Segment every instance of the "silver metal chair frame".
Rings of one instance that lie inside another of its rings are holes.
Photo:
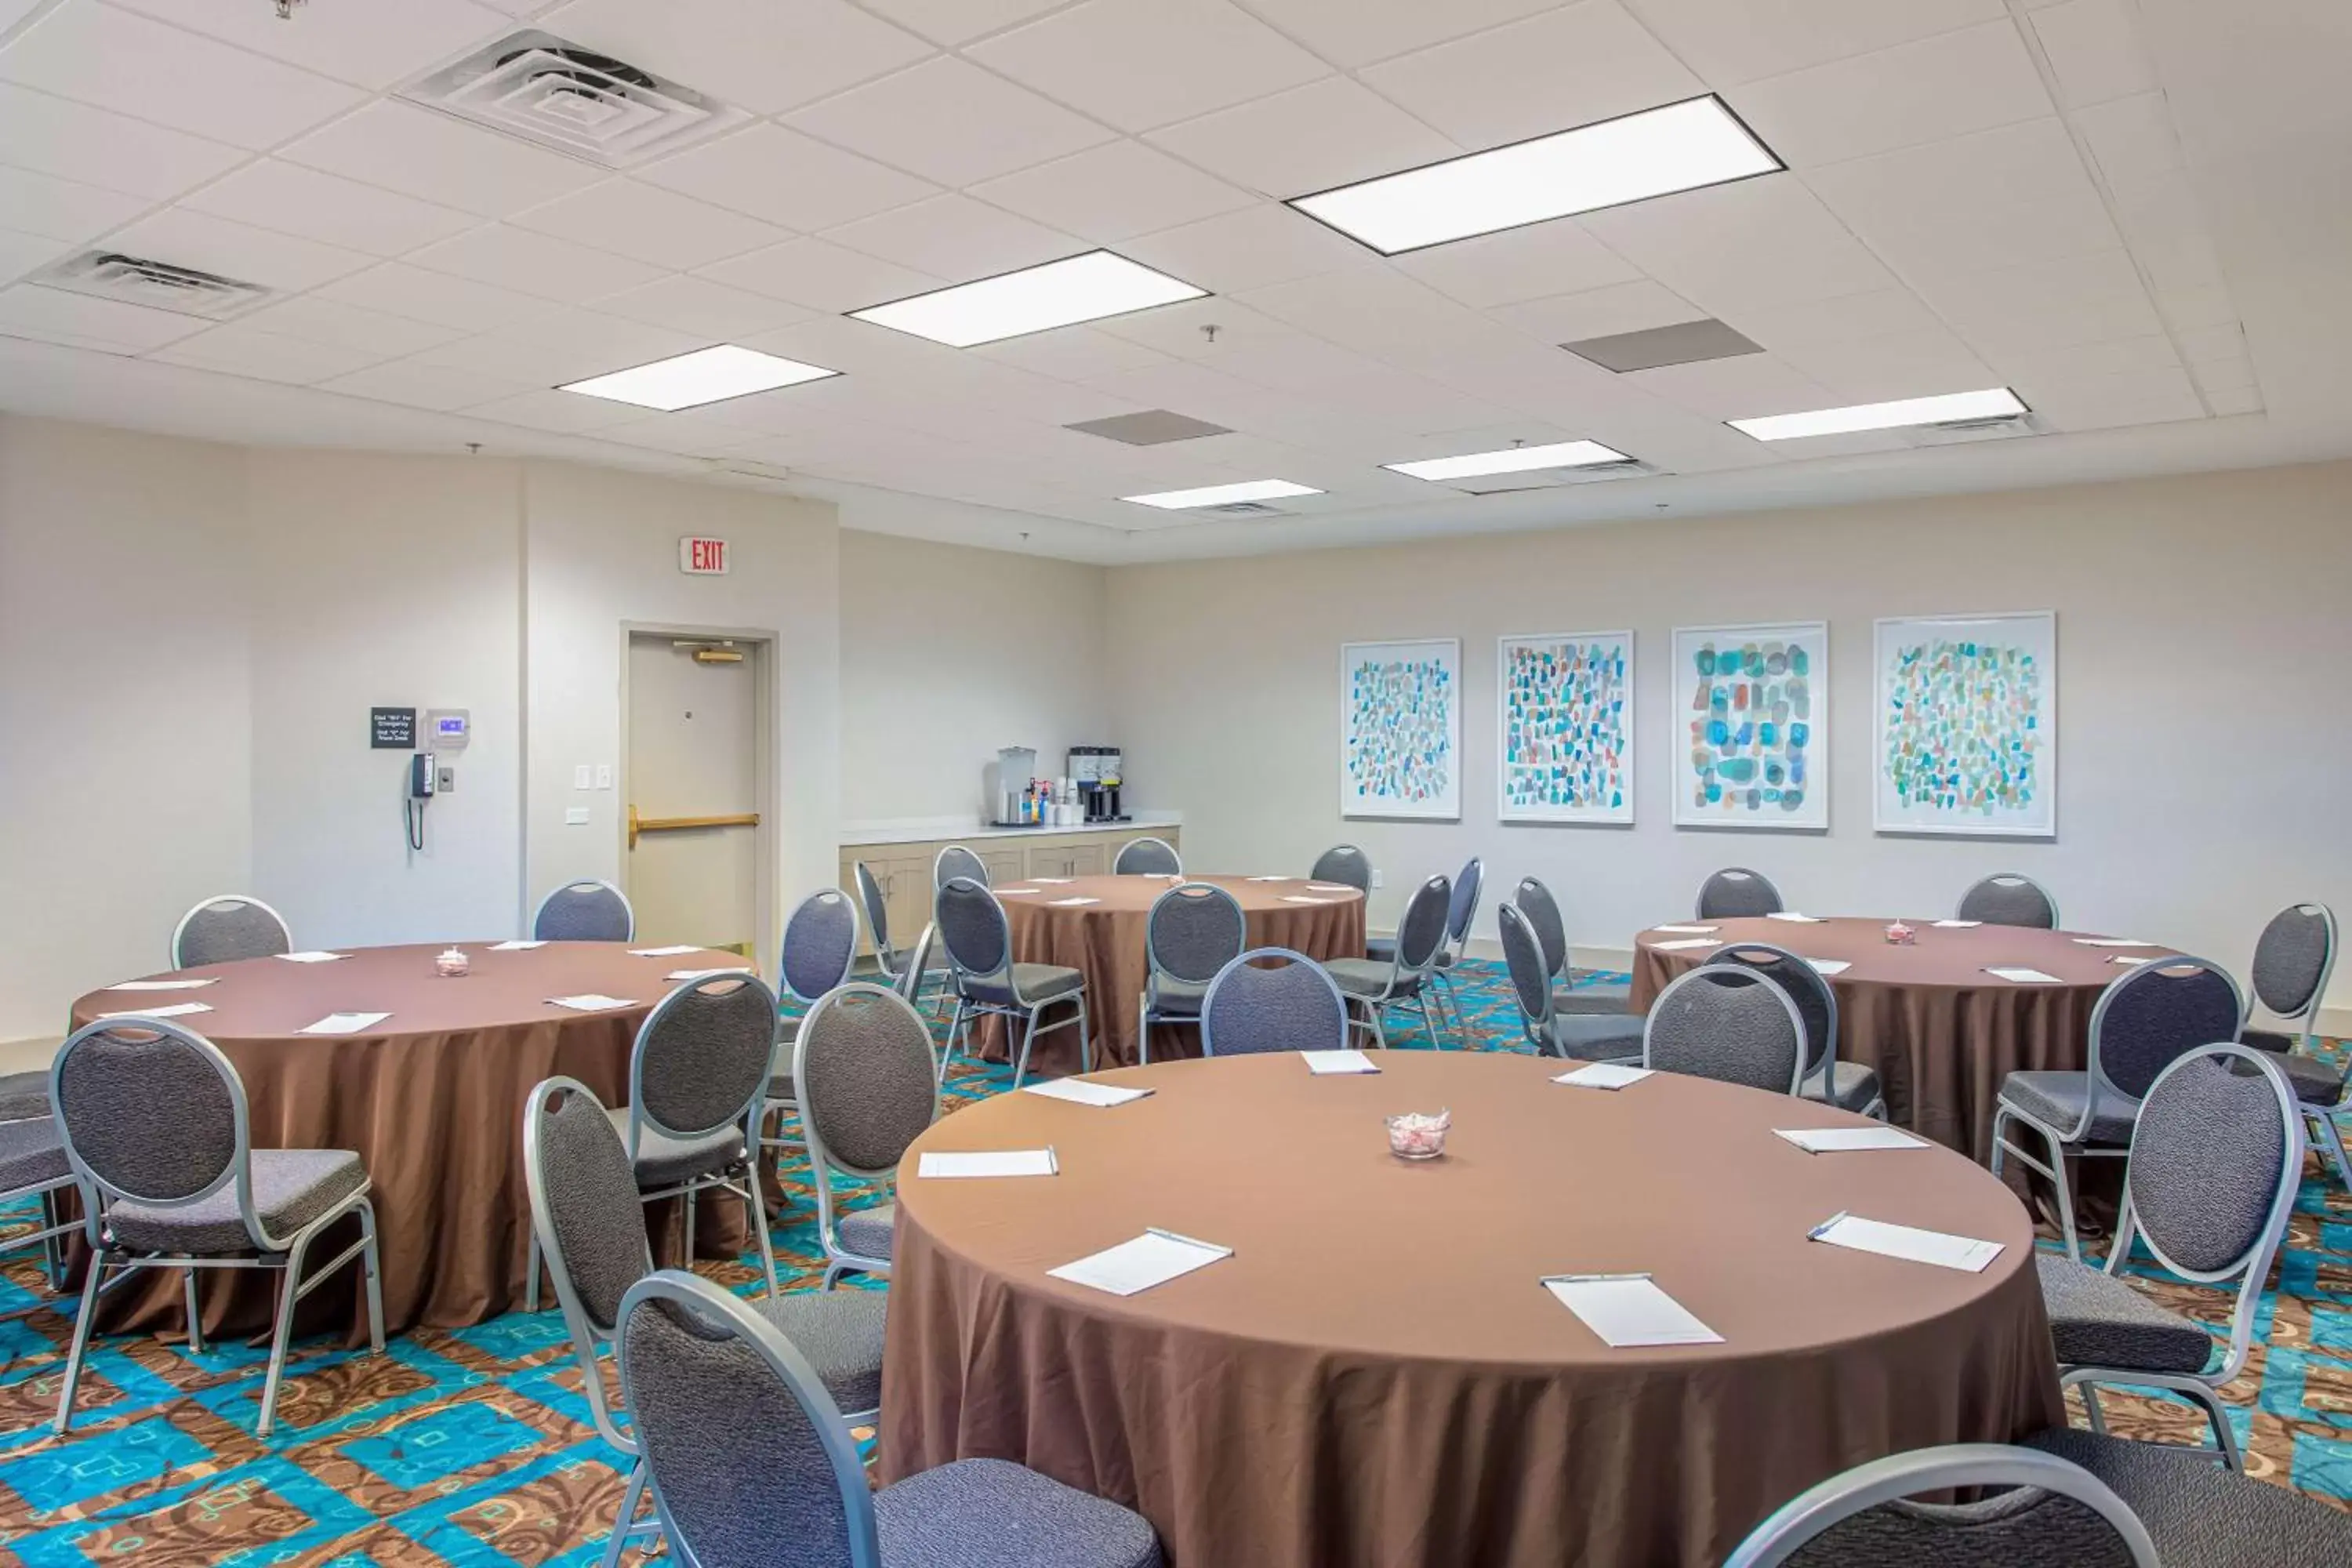
[[[1693,984],[1717,984],[1731,977],[1735,984],[1747,983],[1761,985],[1778,1001],[1791,1025],[1798,1046],[1788,1094],[1801,1098],[1805,1079],[1810,1037],[1801,1015],[1785,989],[1761,972],[1738,966],[1699,966],[1684,972],[1662,989],[1651,1005],[1644,1026],[1641,1065],[1654,1070],[1674,1071],[1678,1069],[1657,1068],[1652,1060],[1652,1040],[1665,1003],[1676,991]]]
[[[1510,983],[1514,1005],[1521,1019],[1523,1036],[1541,1056],[1566,1058],[1570,1055],[1558,1037],[1557,1024],[1559,1016],[1551,983],[1558,976],[1549,972],[1544,976],[1543,1005],[1539,1015],[1530,1015],[1515,982]],[[1518,926],[1541,963],[1542,945],[1528,917],[1514,904],[1497,905],[1498,933],[1502,934],[1507,963],[1510,945],[1508,930]],[[1604,1060],[1630,1061],[1635,1059],[1638,1053],[1629,1052],[1618,1058]]]
[[[59,1244],[63,1237],[85,1227],[82,1219],[61,1220],[57,1202],[58,1194],[77,1185],[70,1170],[68,1175],[0,1193],[0,1205],[34,1196],[40,1198],[42,1228],[0,1239],[0,1255],[39,1243],[44,1249],[44,1268],[52,1293],[63,1291],[66,1270],[65,1254]],[[0,1313],[0,1321],[15,1320],[46,1309],[66,1312],[65,1297],[54,1293],[50,1298]],[[117,1283],[131,1277],[127,1272],[117,1277]]]
[[[1201,1016],[1159,1012],[1155,1006],[1160,975],[1171,973],[1160,963],[1149,915],[1146,925],[1147,947],[1147,978],[1144,989],[1139,994],[1139,1063],[1150,1064],[1150,1026],[1156,1022],[1200,1026]],[[1152,913],[1172,898],[1221,900],[1230,907],[1240,934],[1237,954],[1247,946],[1247,918],[1229,890],[1212,883],[1179,883],[1154,899]],[[1202,1005],[1205,1012],[1205,992]],[[1212,984],[1218,976],[1210,976]]]
[[[908,950],[897,945],[888,930],[887,900],[880,884],[864,860],[856,862],[854,868],[865,917],[865,928],[873,941],[877,966],[894,986],[904,982]],[[920,1006],[919,986],[927,973],[919,968],[916,991],[908,993],[908,999]],[[941,1017],[935,997],[933,1019]]]
[[[238,904],[260,909],[270,916],[285,937],[289,951],[293,947],[290,926],[279,911],[265,901],[244,894],[224,894],[205,899],[190,908],[174,926],[170,943],[170,961],[172,969],[189,967],[182,960],[180,949],[182,938],[188,925],[203,911],[222,904]]]
[[[1964,891],[1960,903],[1964,904],[1968,894],[1988,882],[2019,882],[2030,887],[2043,900],[2051,914],[2051,930],[2063,930],[2058,901],[2046,887],[2032,877],[2019,872],[2002,871],[1979,878]],[[1956,917],[1960,906],[1955,905]]]
[[[1408,963],[1402,946],[1403,930],[1410,921],[1411,902],[1433,897],[1450,901],[1452,888],[1449,879],[1438,874],[1426,879],[1412,895],[1405,917],[1399,921],[1397,944],[1391,955],[1390,977],[1377,995],[1366,996],[1342,991],[1344,1000],[1361,1012],[1361,1017],[1350,1017],[1350,1028],[1369,1031],[1378,1047],[1385,1049],[1388,1044],[1381,1022],[1390,1005],[1409,1000],[1418,1011],[1433,1045],[1439,1043],[1439,1033],[1428,1005],[1429,976],[1435,968],[1438,955],[1446,948],[1443,925],[1429,953],[1418,964]],[[1406,991],[1408,983],[1417,976],[1423,982],[1419,991]]]
[[[1726,1560],[1724,1568],[1780,1568],[1803,1547],[1840,1522],[1891,1501],[1963,1488],[2033,1488],[2064,1496],[2096,1511],[2123,1539],[2137,1568],[2162,1568],[2153,1541],[2137,1515],[2113,1490],[2080,1465],[2037,1450],[2000,1445],[1969,1444],[1923,1449],[1869,1461],[1810,1489],[1769,1517]]]
[[[355,1256],[362,1260],[372,1351],[381,1354],[384,1347],[379,1258],[371,1182],[363,1171],[359,1186],[325,1213],[283,1237],[268,1232],[255,1206],[252,1192],[248,1105],[241,1079],[227,1058],[211,1041],[168,1020],[131,1015],[96,1021],[76,1031],[60,1047],[51,1068],[51,1103],[62,1108],[62,1072],[74,1049],[92,1036],[140,1032],[170,1038],[202,1054],[220,1077],[231,1105],[235,1149],[219,1173],[200,1191],[177,1198],[157,1198],[116,1186],[93,1170],[79,1153],[62,1110],[58,1115],[58,1131],[81,1197],[86,1237],[91,1251],[53,1430],[61,1436],[69,1430],[73,1402],[108,1270],[120,1269],[119,1281],[143,1268],[180,1268],[184,1273],[190,1349],[205,1352],[195,1273],[200,1268],[275,1269],[282,1276],[257,1435],[267,1437],[274,1427],[275,1403],[283,1377],[296,1305]],[[108,1204],[124,1198],[154,1208],[186,1208],[226,1188],[232,1187],[254,1257],[132,1252],[114,1240],[104,1223]],[[306,1276],[304,1266],[309,1247],[333,1224],[353,1213],[360,1216],[361,1238]]]
[[[2293,1015],[2277,1015],[2278,1020],[2299,1031],[2298,1049],[2309,1056],[2317,1037],[2316,1023],[2336,963],[2338,951],[2338,927],[2332,907],[2320,903],[2297,903],[2296,910],[2315,910],[2322,916],[2326,934],[2326,951],[2318,976],[2302,1011]],[[2346,1190],[2352,1191],[2352,1157],[2348,1157],[2336,1117],[2352,1113],[2352,1089],[2335,1108],[2297,1102],[2315,1139],[2326,1151]]]
[[[1285,968],[1302,967],[1314,973],[1339,1005],[1338,1009],[1342,1024],[1339,1041],[1343,1047],[1349,1033],[1346,995],[1320,963],[1295,950],[1280,947],[1265,947],[1244,951],[1223,965],[1211,981],[1203,996],[1202,1016],[1203,1058],[1213,1058],[1215,1054],[1211,1032],[1206,1024],[1211,1004],[1229,975],[1238,969],[1254,965],[1258,960],[1277,959],[1285,961]],[[1320,1047],[1304,1047],[1300,1049],[1328,1048]]]
[[[1835,991],[1826,976],[1818,976],[1828,1011],[1827,1037],[1820,1061],[1807,1063],[1800,1093],[1813,1099],[1815,1089],[1822,1101],[1831,1104],[1841,1036],[1840,1011]],[[1787,949],[1770,943],[1737,942],[1728,943],[1709,957],[1705,966],[1728,967],[1724,955],[1739,952],[1763,952],[1810,966],[1808,959]],[[1859,1113],[1883,1121],[1888,1117],[1882,1084],[1881,1092]]]
[[[2000,1178],[2006,1157],[2013,1157],[2050,1181],[2056,1191],[2063,1238],[2070,1259],[2082,1261],[2071,1190],[2064,1173],[2064,1158],[2071,1151],[2078,1159],[2129,1157],[2128,1141],[2121,1147],[2097,1146],[2085,1142],[2103,1096],[2131,1105],[2136,1119],[2140,1100],[2116,1088],[2105,1074],[2100,1049],[2103,1024],[2115,996],[2129,985],[2147,983],[2164,972],[2195,967],[2219,975],[2236,1000],[2238,1024],[2231,1030],[2232,1040],[2242,1028],[2245,1013],[2244,998],[2229,973],[2209,960],[2180,954],[2137,967],[2104,989],[2095,1004],[2089,1026],[2088,1085],[2083,1115],[2072,1128],[2056,1128],[2016,1107],[1997,1093],[1990,1173]],[[2048,1152],[2048,1164],[2008,1140],[2003,1130],[2012,1121],[2038,1133]]]
[[[818,1198],[819,1239],[828,1261],[823,1279],[824,1288],[831,1289],[844,1273],[856,1272],[889,1277],[893,1260],[852,1252],[841,1245],[831,1177],[835,1171],[866,1182],[895,1181],[898,1163],[866,1170],[850,1164],[833,1154],[814,1125],[806,1127],[810,1170]],[[851,982],[826,994],[813,1007],[794,1045],[794,1082],[805,1082],[805,1058],[809,1035],[819,1017],[850,995],[885,998],[913,1009],[906,999],[888,988]],[[937,1123],[940,1114],[940,1090],[935,1078],[930,1122]]]
[[[953,1055],[961,1041],[969,1054],[969,1027],[975,1018],[998,1016],[1006,1019],[1009,1037],[1012,1019],[1022,1019],[1024,1029],[1014,1063],[1014,1089],[1024,1083],[1034,1040],[1038,1035],[1076,1025],[1079,1033],[1082,1073],[1092,1071],[1087,995],[1083,978],[1076,990],[1032,1003],[1024,997],[1014,981],[1015,960],[1009,922],[1002,905],[986,885],[967,878],[952,878],[948,886],[961,882],[989,894],[1003,934],[1002,962],[996,970],[983,973],[967,970],[956,955],[952,942],[946,944],[957,997],[941,1063]],[[971,994],[972,984],[988,984],[1014,998],[1010,1004],[984,1000]],[[1039,1019],[1050,1007],[1074,1004],[1073,1016],[1041,1027]]]
[[[1146,846],[1152,846],[1165,851],[1177,867],[1174,875],[1182,876],[1181,857],[1174,847],[1164,840],[1153,836],[1140,836],[1124,843],[1114,857],[1112,869],[1114,875],[1138,874],[1164,876],[1170,873],[1129,873],[1122,868],[1129,852]]]
[[[1466,955],[1468,941],[1483,895],[1484,859],[1475,856],[1465,862],[1455,888],[1465,879],[1471,883],[1470,894],[1458,931],[1449,911],[1439,955],[1431,971],[1433,985],[1443,993],[1440,1002],[1440,1015],[1451,1012],[1454,1030],[1465,1049],[1470,1043],[1466,1023],[1450,970]]]
[[[1717,877],[1728,872],[1754,879],[1769,892],[1774,902],[1782,909],[1786,908],[1785,900],[1774,883],[1761,873],[1744,867],[1726,867],[1710,873],[1703,879],[1700,890],[1694,902],[1694,919],[1709,919],[1705,905],[1705,898],[1707,886]]]
[[[769,1096],[764,1099],[759,1125],[763,1129],[758,1141],[759,1150],[802,1148],[801,1140],[782,1134],[782,1122],[785,1115],[798,1116],[797,1100],[789,1096]],[[857,902],[837,889],[824,889],[803,899],[786,921],[784,941],[790,941],[793,921],[804,910],[832,895],[849,902],[852,929],[846,959],[842,971],[826,991],[847,982],[855,971],[860,926]],[[784,996],[805,1005],[814,1003],[816,996],[804,996],[793,987],[785,973],[780,952],[778,973],[779,1005]],[[790,1051],[790,1041],[785,1037],[786,1025],[780,1018],[775,1053],[780,1059]],[[861,861],[856,868],[862,883],[872,879]],[[773,1121],[779,1129],[772,1137],[763,1130]],[[877,939],[877,954],[881,952],[882,942]],[[775,1073],[772,1065],[771,1081]]]
[[[531,936],[536,941],[540,918],[550,902],[560,893],[576,889],[601,887],[611,892],[620,902],[628,918],[628,930],[622,941],[635,941],[635,907],[617,885],[605,879],[570,879],[549,889],[534,909],[531,923]]]
[[[934,893],[959,877],[964,877],[985,888],[991,886],[985,863],[976,852],[961,844],[946,844],[934,856],[933,879]],[[974,869],[971,871],[944,871],[944,864],[951,853],[957,853],[969,858]]]

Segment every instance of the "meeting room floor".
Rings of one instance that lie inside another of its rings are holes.
[[[379,1358],[313,1342],[297,1348],[274,1439],[252,1436],[266,1350],[219,1343],[202,1355],[148,1338],[102,1339],[94,1349],[75,1433],[63,1440],[49,1435],[69,1321],[47,1310],[0,1324],[0,1563],[291,1563],[325,1565],[595,1563],[624,1484],[615,1457],[593,1429],[559,1312],[512,1313],[457,1332],[424,1331],[397,1338]],[[2309,1163],[2273,1288],[2264,1295],[2251,1367],[2225,1394],[2252,1474],[2352,1511],[2352,1195]],[[1526,1049],[1502,965],[1472,959],[1461,966],[1463,1006],[1477,1049]],[[779,1274],[789,1289],[815,1289],[823,1270],[805,1169],[791,1168],[783,1184],[793,1202],[773,1236]],[[2187,1405],[2117,1392],[2105,1400],[2110,1428],[2126,1436],[2194,1440],[2203,1419]],[[2231,1300],[2223,1291],[2159,1279],[2149,1265],[2136,1268],[2162,1303],[2225,1331]],[[1006,1068],[958,1061],[948,1078],[949,1110],[1006,1089]],[[0,1281],[0,1310],[28,1305],[40,1287],[37,1262],[21,1261]],[[746,1294],[755,1289],[756,1258],[701,1264],[704,1274]],[[1392,1033],[1395,1048],[1430,1048],[1417,1026]],[[29,1227],[30,1206],[0,1215],[0,1230]]]

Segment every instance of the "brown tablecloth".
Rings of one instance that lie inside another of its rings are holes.
[[[359,1152],[374,1186],[386,1330],[473,1325],[522,1303],[530,1225],[520,1125],[530,1089],[551,1075],[577,1078],[609,1105],[626,1104],[634,1036],[676,970],[740,963],[725,952],[636,958],[619,943],[554,942],[534,950],[502,952],[466,943],[473,972],[464,978],[439,978],[433,961],[446,944],[351,949],[336,963],[299,963],[271,958],[189,969],[173,978],[218,977],[202,990],[146,993],[99,990],[74,1004],[76,1027],[101,1014],[199,1000],[213,1010],[175,1019],[219,1046],[244,1081],[255,1148],[339,1148]],[[202,1281],[207,1330],[227,1335],[253,1331],[269,1323],[275,1275],[217,1270]],[[184,1314],[177,1275],[157,1270],[110,1296],[103,1326],[110,1331],[179,1327]],[[301,1306],[300,1331],[365,1333],[356,1265],[326,1280]],[[744,1238],[740,1205],[721,1199],[700,1205],[697,1248],[733,1250]],[[295,1032],[336,1011],[388,1011],[390,1017],[362,1035],[314,1037]],[[633,999],[631,1007],[583,1014],[549,1005],[548,997],[590,993]],[[341,1250],[331,1240],[313,1248],[314,1258]]]
[[[1886,942],[1884,919],[1827,919],[1815,924],[1759,918],[1675,922],[1716,926],[1715,939],[1769,943],[1810,958],[1847,961],[1851,967],[1830,979],[1840,1006],[1839,1055],[1875,1068],[1887,1099],[1889,1119],[1989,1164],[1996,1096],[2002,1078],[2011,1070],[2082,1070],[2087,1066],[2089,1021],[2099,993],[2129,969],[2112,961],[2119,952],[2134,957],[2161,956],[2176,950],[2161,947],[2118,950],[2083,946],[2073,933],[1989,925],[1942,930],[1915,919],[1916,942],[1905,947]],[[1656,943],[1706,939],[1689,933],[1651,931],[1638,934],[1632,991],[1634,1007],[1643,1011],[1673,977],[1714,955],[1719,948],[1658,951]],[[2060,984],[2014,983],[1986,973],[1988,966],[2021,966],[2056,976]]]
[[[1171,886],[1169,878],[1096,875],[1063,882],[1019,881],[996,889],[1008,913],[1016,961],[1078,968],[1086,974],[1096,1067],[1130,1065],[1140,1059],[1138,1042],[1139,1000],[1148,977],[1147,927],[1151,904]],[[1235,875],[1184,878],[1223,887],[1235,897],[1245,916],[1247,947],[1285,946],[1318,960],[1363,956],[1366,901],[1360,891],[1332,884],[1309,885],[1303,878],[1264,882]],[[1032,1071],[1060,1073],[1078,1070],[1079,1061],[1075,1028],[1040,1035],[1032,1056]],[[1197,1028],[1160,1025],[1152,1030],[1153,1059],[1200,1055]],[[996,1025],[981,1032],[986,1055],[1003,1058],[1004,1029]],[[1056,904],[1073,897],[1097,900],[1085,905]]]
[[[2025,1211],[1987,1174],[1944,1149],[1811,1156],[1772,1136],[1772,1128],[1862,1124],[1837,1110],[1703,1080],[1658,1075],[1615,1093],[1551,1085],[1559,1062],[1503,1054],[1389,1052],[1377,1077],[1316,1077],[1289,1054],[1168,1063],[1107,1075],[1159,1092],[1108,1110],[1013,1093],[967,1108],[926,1132],[901,1168],[880,1439],[885,1480],[963,1457],[1005,1457],[1138,1509],[1156,1525],[1178,1568],[1714,1563],[1767,1514],[1810,1485],[1870,1457],[1945,1442],[2007,1441],[2063,1419]],[[1550,1273],[1645,1271],[1725,1340],[1723,1344],[1609,1350],[1538,1283]],[[1048,1278],[1047,1269],[1133,1237],[1150,1226],[1234,1248],[1233,1258],[1124,1300]],[[1808,1230],[1841,1210],[1994,1240],[2005,1249],[1982,1274],[1962,1273],[1809,1243]],[[924,1181],[919,1152],[1043,1146],[1057,1150],[1058,1179]],[[1454,1113],[1447,1156],[1411,1165],[1387,1154],[1382,1115],[1444,1106]]]

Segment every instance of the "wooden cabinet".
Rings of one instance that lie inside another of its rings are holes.
[[[1119,846],[1139,834],[1160,837],[1181,849],[1179,829],[1170,826],[1122,827],[1111,830],[1077,832],[1043,829],[1019,835],[963,840],[981,857],[992,884],[1016,883],[1027,878],[1092,876],[1108,872]],[[940,849],[954,840],[843,846],[840,851],[839,887],[856,896],[855,866],[862,860],[881,885],[893,943],[902,949],[914,942],[931,917],[933,862]],[[872,953],[871,929],[865,929],[861,953]],[[861,926],[871,927],[861,906]]]
[[[857,890],[855,866],[862,859],[881,888],[891,940],[900,949],[911,943],[930,919],[931,857],[921,844],[845,847],[841,853],[840,887],[856,897]],[[861,955],[874,952],[870,918],[860,903]]]
[[[994,840],[982,840],[974,847],[987,870],[990,883],[994,886],[1019,882],[1024,876],[1032,875],[1023,846],[1016,842],[1009,845]]]

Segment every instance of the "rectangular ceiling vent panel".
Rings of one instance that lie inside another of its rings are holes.
[[[1452,488],[1480,496],[1610,481],[1617,479],[1657,476],[1665,470],[1635,458],[1623,461],[1472,477],[1450,482]]]
[[[1975,443],[2045,434],[2049,427],[2032,412],[2017,413],[1953,420],[1904,428],[1898,432],[1912,447],[1930,447]]]
[[[1608,370],[1622,374],[1740,356],[1762,352],[1761,347],[1722,321],[1708,318],[1634,331],[1561,343],[1562,348]]]
[[[541,31],[526,29],[415,83],[403,96],[493,130],[604,166],[622,169],[674,152],[748,121],[749,114],[636,67]]]
[[[1289,515],[1284,509],[1260,502],[1246,501],[1227,503],[1194,509],[1195,515],[1236,518],[1259,518]]]
[[[65,290],[215,321],[235,317],[270,298],[273,291],[264,286],[173,264],[109,250],[92,250],[65,258],[28,279]]]
[[[1229,428],[1162,408],[1075,423],[1064,428],[1134,446],[1152,446],[1230,433]]]

